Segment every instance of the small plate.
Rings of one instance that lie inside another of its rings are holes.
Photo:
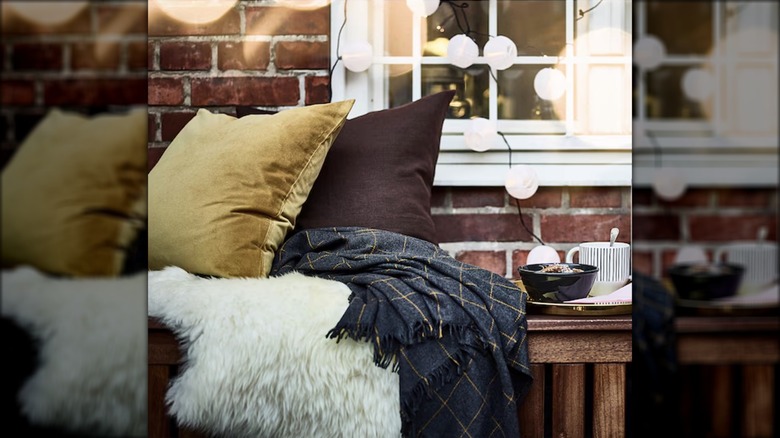
[[[753,316],[776,315],[780,314],[780,306],[775,303],[760,304],[750,303],[726,303],[715,301],[677,299],[676,303],[679,314],[706,316]]]
[[[581,303],[577,304],[573,303],[560,303],[538,302],[531,300],[524,288],[521,280],[512,280],[526,296],[527,308],[529,313],[534,314],[541,314],[563,316],[601,316],[624,315],[632,313],[632,303]]]
[[[527,301],[529,313],[533,313],[564,316],[600,316],[623,315],[632,314],[632,303],[594,304],[549,303]]]

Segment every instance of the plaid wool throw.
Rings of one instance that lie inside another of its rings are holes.
[[[403,436],[428,436],[515,437],[519,435],[516,404],[525,394],[531,382],[526,337],[525,298],[514,284],[505,278],[478,267],[459,262],[437,246],[426,241],[387,231],[351,227],[304,230],[292,235],[278,251],[271,275],[282,275],[291,271],[343,282],[352,292],[349,305],[342,318],[327,336],[339,339],[346,337],[373,343],[375,363],[383,368],[392,365],[399,374],[402,429]]]

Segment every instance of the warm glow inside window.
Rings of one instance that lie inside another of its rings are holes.
[[[623,0],[463,0],[454,4],[467,6],[461,9],[443,1],[429,17],[416,16],[403,0],[347,0],[347,24],[341,38],[341,49],[353,42],[368,42],[372,48],[370,68],[362,72],[349,71],[338,65],[333,77],[334,99],[356,98],[358,102],[351,116],[379,109],[395,107],[443,90],[456,89],[445,124],[436,182],[443,185],[502,185],[509,158],[506,145],[500,138],[487,152],[475,152],[465,147],[463,134],[475,116],[493,121],[511,145],[513,164],[527,164],[534,167],[543,185],[631,185],[631,129],[632,77],[631,50],[632,2]],[[509,38],[517,48],[517,55],[507,69],[490,71],[483,50],[488,41],[499,36]],[[479,50],[477,60],[465,68],[457,67],[447,55],[449,39],[463,33],[467,26]],[[344,0],[334,0],[332,4],[332,53],[336,53],[338,31],[344,19]],[[552,85],[541,97],[535,81],[543,80]]]
[[[658,167],[674,169],[692,186],[701,185],[764,186],[777,184],[778,101],[777,96],[778,58],[778,4],[774,2],[691,2],[644,1],[635,3],[634,52],[635,67],[634,74],[634,185],[645,185],[653,180]]]

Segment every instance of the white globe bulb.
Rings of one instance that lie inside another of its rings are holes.
[[[517,48],[514,42],[510,39],[504,36],[498,36],[494,38],[491,38],[485,45],[483,50],[484,56],[489,66],[496,70],[503,70],[509,68],[514,62],[517,55]]]
[[[540,245],[533,248],[529,253],[527,257],[526,264],[555,263],[560,263],[561,261],[559,253],[553,248],[549,246],[544,245]]]
[[[674,264],[680,264],[684,263],[697,264],[701,263],[705,264],[709,262],[706,254],[704,250],[699,246],[688,245],[681,248],[677,251],[674,261]]]
[[[564,74],[559,70],[547,67],[540,70],[535,77],[534,82],[534,88],[538,96],[545,100],[557,100],[564,94],[566,87],[566,80]]]
[[[633,47],[633,52],[632,57],[634,64],[646,70],[650,70],[654,69],[660,65],[666,55],[666,50],[663,42],[656,37],[651,35],[643,37],[636,41]]]
[[[313,10],[321,8],[329,5],[331,0],[276,0],[277,3],[285,7],[300,10]]]
[[[226,14],[230,10],[234,8],[238,0],[221,0],[217,1],[211,0],[192,0],[188,1],[174,0],[157,0],[157,6],[167,15],[178,21],[195,24],[203,24],[215,21]],[[60,2],[64,4],[69,2]]]
[[[524,165],[512,166],[507,173],[505,180],[505,187],[509,194],[515,198],[520,199],[527,199],[534,195],[538,189],[539,183],[537,174],[530,166]]]
[[[341,58],[346,68],[354,72],[361,72],[367,70],[370,66],[372,62],[372,46],[366,42],[349,42],[344,44],[342,51]]]
[[[432,15],[438,8],[441,0],[406,0],[406,4],[409,9],[414,13],[420,16],[425,17]]]
[[[703,101],[710,97],[713,90],[713,79],[710,73],[700,68],[691,68],[684,73],[682,80],[682,89],[685,95],[692,100]]]
[[[654,191],[658,197],[664,200],[671,201],[678,199],[685,192],[687,185],[684,176],[679,170],[671,168],[661,168],[656,169],[652,184]]]
[[[68,22],[72,19],[88,6],[88,2],[84,0],[78,1],[16,1],[4,3],[11,9],[28,21],[44,25],[57,25]]]
[[[497,127],[495,122],[482,118],[478,117],[471,120],[464,131],[464,138],[466,146],[477,152],[483,152],[493,147],[497,138]]]
[[[476,61],[479,53],[479,48],[473,40],[464,34],[459,34],[452,37],[449,41],[447,48],[447,56],[450,63],[458,67],[463,68],[469,67],[471,65]]]

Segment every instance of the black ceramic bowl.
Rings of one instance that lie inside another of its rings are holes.
[[[599,268],[595,266],[576,263],[543,263],[526,265],[517,269],[531,300],[538,302],[551,302],[556,303],[587,297],[595,281]],[[583,272],[567,273],[540,272],[545,268],[551,265],[560,265],[573,269],[579,269]]]
[[[735,295],[739,287],[744,270],[742,266],[734,264],[688,264],[677,264],[668,269],[668,274],[674,286],[678,298],[689,300],[708,300],[726,297]]]

